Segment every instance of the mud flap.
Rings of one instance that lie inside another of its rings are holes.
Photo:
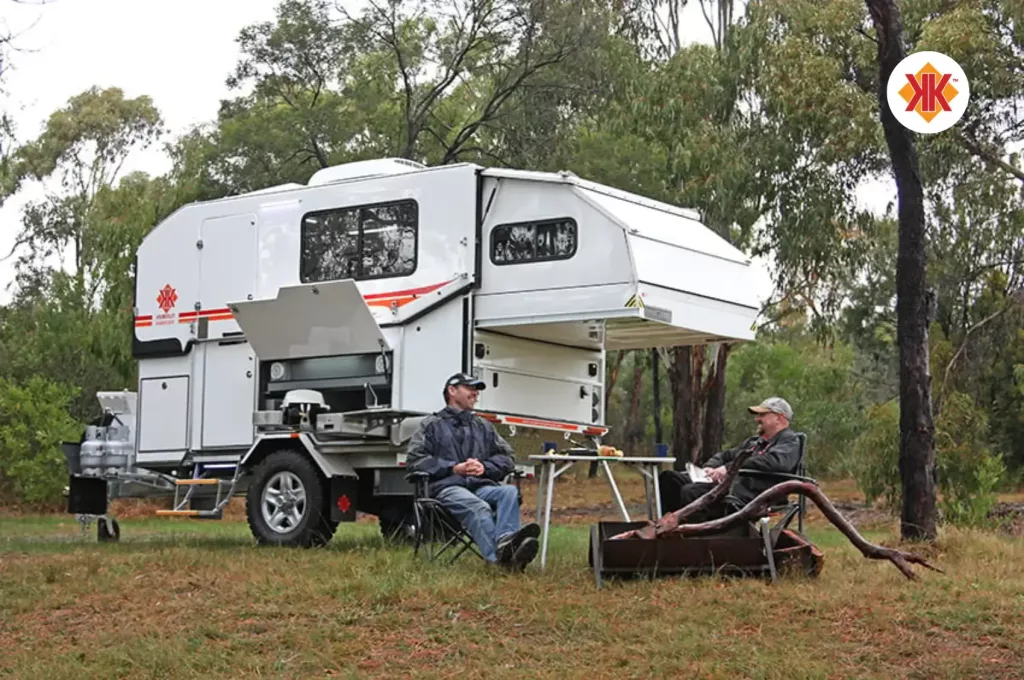
[[[72,475],[70,477],[67,512],[73,514],[103,515],[107,513],[108,492],[107,481],[101,478],[94,478]]]
[[[358,477],[338,476],[330,478],[329,493],[328,501],[331,509],[331,521],[348,522],[355,521],[357,516],[358,482]]]

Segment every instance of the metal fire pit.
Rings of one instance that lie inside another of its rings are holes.
[[[771,532],[767,525],[744,523],[718,534],[698,537],[645,539],[634,538],[610,540],[613,535],[645,526],[646,522],[601,522],[591,527],[589,563],[594,572],[597,588],[601,587],[603,580],[612,577],[650,577],[670,575],[724,575],[769,577],[774,581],[782,571],[796,571],[817,577],[823,565],[823,555],[819,549],[799,534],[787,529],[777,533]]]

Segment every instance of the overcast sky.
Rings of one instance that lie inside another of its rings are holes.
[[[73,96],[93,86],[122,88],[128,97],[149,95],[163,116],[170,139],[194,124],[214,120],[221,99],[230,96],[224,81],[235,65],[239,54],[236,39],[243,26],[273,19],[277,0],[176,0],[172,3],[153,0],[49,0],[41,6],[15,4],[9,0],[0,0],[0,12],[10,30],[20,34],[6,83],[5,107],[14,112],[19,142],[38,135],[46,118]],[[8,254],[19,229],[22,208],[28,200],[37,200],[44,194],[39,186],[30,185],[0,208],[0,258]],[[169,162],[158,146],[130,158],[121,174],[140,169],[157,175],[169,169]],[[0,303],[10,300],[7,287],[13,275],[9,261],[0,263]]]
[[[19,142],[38,135],[47,116],[65,104],[69,98],[93,86],[122,88],[128,98],[148,94],[160,111],[172,139],[192,125],[214,120],[221,99],[231,96],[224,83],[239,57],[236,39],[240,30],[249,24],[273,19],[278,0],[177,0],[171,3],[154,0],[47,0],[45,5],[20,5],[8,0],[0,0],[0,14],[13,32],[20,33],[6,83],[5,107],[14,114]],[[43,197],[42,187],[30,184],[0,208],[0,258],[8,254],[19,229],[22,208],[27,201]],[[170,166],[159,146],[130,157],[121,174],[138,170],[160,175]],[[684,14],[685,40],[706,42],[710,37],[697,3],[691,3]],[[7,288],[13,276],[11,262],[0,262],[0,304],[9,300]],[[765,296],[770,293],[770,282],[763,273]]]

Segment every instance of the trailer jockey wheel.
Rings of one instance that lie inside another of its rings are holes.
[[[116,519],[110,518],[100,517],[97,523],[97,538],[99,542],[118,542],[120,537],[120,532],[119,525]]]
[[[323,545],[329,541],[336,527],[325,508],[325,486],[319,472],[305,455],[290,448],[272,453],[257,466],[247,493],[247,518],[252,533],[260,544],[282,546],[307,547]]]

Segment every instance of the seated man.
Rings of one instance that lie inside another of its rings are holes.
[[[669,470],[660,472],[659,481],[663,514],[673,512],[686,506],[715,487],[726,475],[726,467],[741,452],[751,448],[755,451],[740,468],[745,469],[794,474],[799,461],[799,441],[796,434],[788,427],[793,415],[790,405],[778,396],[765,399],[760,405],[747,408],[756,418],[758,436],[751,437],[735,448],[717,453],[707,461],[704,468],[714,483],[694,483],[686,473]],[[728,492],[742,505],[730,508],[724,497],[709,508],[688,518],[686,522],[701,522],[720,517],[738,509],[772,486],[774,482],[756,477],[737,475]]]
[[[489,422],[472,413],[479,391],[485,389],[485,383],[460,372],[447,380],[443,391],[446,407],[424,419],[408,445],[408,468],[429,474],[428,494],[443,504],[467,531],[488,563],[521,570],[534,559],[538,551],[539,526],[533,522],[520,528],[518,493],[515,487],[501,483],[514,469],[514,451]]]

